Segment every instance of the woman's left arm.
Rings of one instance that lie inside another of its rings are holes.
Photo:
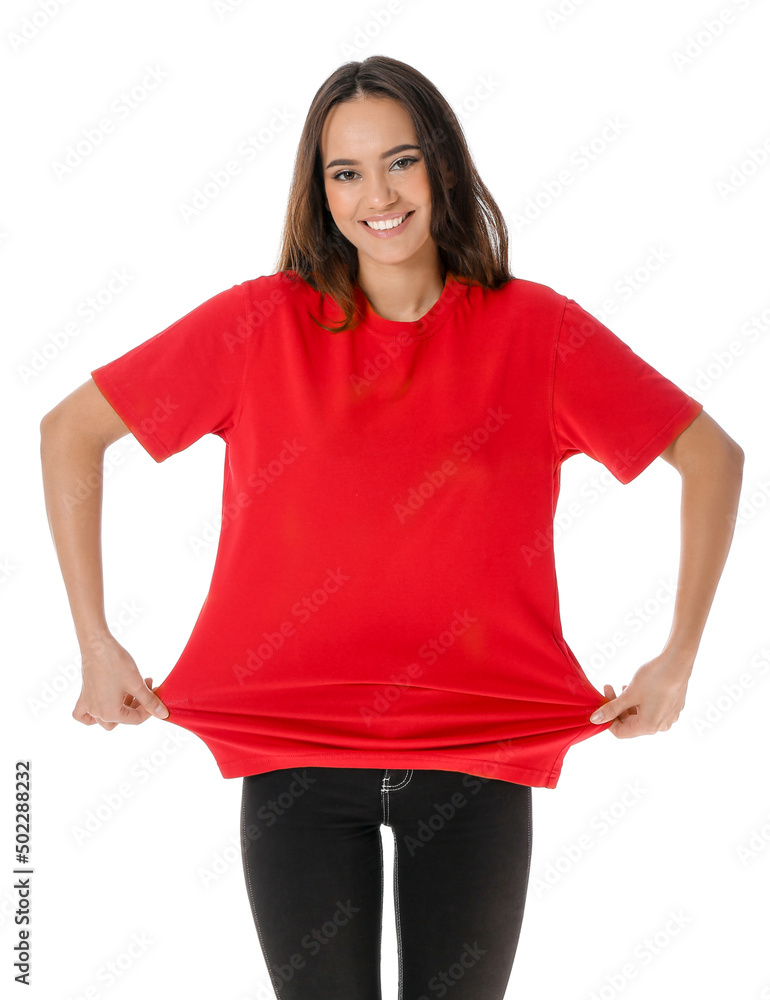
[[[610,685],[605,685],[605,695],[611,699],[589,718],[591,722],[604,723],[614,720],[608,728],[620,739],[668,730],[677,719],[684,705],[686,690],[704,627],[732,540],[742,482],[744,451],[703,409],[692,423],[662,452],[660,456],[676,468],[682,477],[680,559],[672,628],[662,652],[639,668],[618,697]]]

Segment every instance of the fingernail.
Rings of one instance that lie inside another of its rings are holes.
[[[168,717],[168,711],[165,706],[159,705],[155,710],[155,714],[160,717],[164,718]]]
[[[602,710],[596,710],[590,717],[590,721],[596,723],[601,722],[603,718],[603,714]]]

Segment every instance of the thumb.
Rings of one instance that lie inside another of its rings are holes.
[[[626,708],[626,701],[623,693],[616,697],[614,690],[611,685],[607,684],[604,687],[605,696],[610,699],[597,709],[593,713],[590,717],[589,721],[597,724],[611,721],[618,717]],[[625,684],[623,690],[625,691]]]
[[[134,693],[135,701],[145,709],[147,713],[164,719],[168,718],[170,713],[167,708],[156,694],[151,689],[152,678],[148,677],[140,687]]]

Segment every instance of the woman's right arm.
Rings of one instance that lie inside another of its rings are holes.
[[[90,378],[43,416],[40,424],[42,471],[47,515],[54,546],[64,581],[81,653],[83,687],[72,716],[87,725],[98,723],[110,731],[119,723],[140,724],[152,714],[167,718],[168,710],[142,677],[134,660],[110,633],[105,616],[101,546],[101,525],[103,466],[104,453],[111,444],[130,431]]]

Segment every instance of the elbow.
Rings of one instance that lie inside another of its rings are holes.
[[[58,424],[58,419],[59,415],[55,408],[45,414],[40,421],[40,431],[39,444],[41,461],[45,462],[46,455],[51,452],[51,435],[54,429]]]
[[[742,477],[745,458],[745,454],[741,446],[725,433],[724,438],[724,442],[726,457],[726,463],[735,473],[738,477]]]
[[[41,455],[45,453],[46,449],[51,450],[56,447],[56,438],[64,426],[65,412],[61,402],[43,415],[39,422],[40,444]]]
[[[55,424],[62,412],[62,404],[60,402],[42,416],[39,427],[41,436]]]
[[[43,441],[55,420],[56,417],[54,408],[43,415],[40,421],[39,426],[41,445]]]

